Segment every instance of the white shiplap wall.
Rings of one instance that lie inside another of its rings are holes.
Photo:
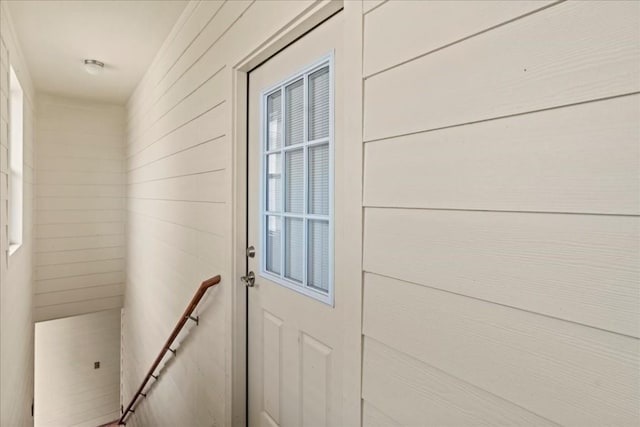
[[[639,155],[638,105],[640,44],[637,2],[439,2],[367,1],[363,3],[364,193],[363,421],[365,425],[633,425],[639,423],[638,320]],[[208,295],[200,309],[201,324],[180,338],[180,350],[129,422],[136,425],[231,425],[230,374],[232,206],[232,66],[305,11],[308,2],[191,2],[128,104],[127,184],[128,210],[126,313],[123,329],[123,397],[128,400],[201,279],[221,273],[224,281]]]
[[[34,91],[26,64],[23,58],[13,29],[13,25],[5,2],[0,2],[0,231],[0,421],[0,425],[16,427],[32,425],[31,408],[33,393],[33,361],[34,339],[32,316],[32,273],[33,229],[32,224],[34,168]],[[7,254],[8,248],[7,222],[8,216],[8,124],[9,68],[10,64],[14,69],[24,91],[24,191],[23,244],[10,258]]]
[[[232,67],[309,8],[313,2],[202,1],[189,4],[128,104],[127,189],[128,204],[127,277],[123,331],[123,395],[126,403],[131,397],[176,321],[202,280],[217,274],[222,274],[222,283],[210,291],[199,307],[200,325],[179,337],[178,353],[152,389],[152,395],[137,407],[127,424],[142,426],[175,426],[231,425],[231,330],[232,294],[230,286],[232,226],[232,133]]]
[[[119,415],[120,349],[120,309],[114,309],[37,323],[35,329],[36,340],[35,351],[35,427],[63,426],[84,427],[94,427],[117,419]],[[93,362],[100,362],[100,367],[95,370]]]
[[[364,196],[363,419],[365,425],[520,425],[631,426],[640,424],[640,247],[640,4],[636,2],[416,2],[392,1],[370,5],[364,10]]]
[[[124,290],[125,260],[125,176],[124,165],[125,143],[125,107],[40,94],[38,100],[38,135],[36,149],[38,179],[36,187],[36,204],[35,219],[36,225],[34,295],[35,320],[39,321],[121,307]]]

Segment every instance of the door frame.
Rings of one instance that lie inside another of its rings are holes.
[[[248,152],[248,96],[249,74],[253,70],[339,11],[345,14],[345,105],[348,109],[350,122],[345,124],[345,141],[351,141],[347,150],[347,158],[354,164],[353,175],[362,177],[344,185],[356,196],[345,211],[353,225],[342,237],[350,249],[353,259],[348,276],[353,285],[348,291],[348,304],[353,308],[346,325],[344,368],[345,425],[361,426],[362,314],[362,180],[364,147],[362,143],[363,95],[362,67],[363,25],[363,5],[360,1],[322,0],[316,2],[241,60],[229,68],[231,85],[230,92],[232,122],[230,132],[232,142],[230,192],[232,200],[228,207],[233,222],[229,250],[232,255],[231,308],[226,322],[231,326],[227,344],[231,350],[227,357],[227,366],[231,366],[231,375],[227,377],[227,396],[231,398],[231,425],[246,426],[248,410],[247,402],[248,390],[247,360],[248,328],[247,316],[248,296],[247,289],[240,281],[240,277],[248,272],[246,253],[247,242]]]

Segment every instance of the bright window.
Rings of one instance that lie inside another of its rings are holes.
[[[9,255],[13,254],[21,245],[23,240],[23,90],[12,66],[10,72],[9,91],[10,89],[9,104],[9,192],[8,196],[9,210],[8,224],[9,242]]]
[[[332,57],[329,56],[265,92],[262,99],[263,124],[262,139],[262,248],[261,271],[264,276],[277,283],[329,304],[333,304],[333,130]]]

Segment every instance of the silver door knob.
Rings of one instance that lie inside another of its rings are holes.
[[[246,276],[242,276],[241,279],[242,283],[243,283],[248,287],[254,287],[255,283],[255,275],[253,271],[250,271]]]

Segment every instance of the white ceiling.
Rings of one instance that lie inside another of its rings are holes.
[[[17,35],[36,89],[42,91],[70,97],[78,97],[123,104],[127,101],[186,5],[186,1],[155,0],[135,1],[98,0],[88,1],[70,1],[48,0],[42,1],[7,1]],[[105,63],[104,73],[96,76],[88,74],[84,69],[83,59],[96,59]]]

